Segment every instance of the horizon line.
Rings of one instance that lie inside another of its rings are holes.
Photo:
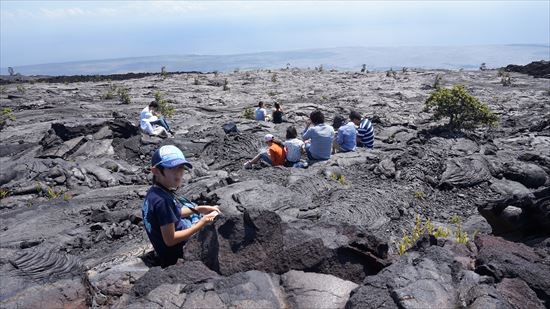
[[[309,48],[282,50],[268,50],[244,53],[198,54],[194,53],[188,54],[163,54],[140,56],[93,59],[58,62],[50,62],[29,64],[0,67],[0,70],[11,68],[34,66],[78,63],[88,63],[107,61],[150,58],[157,57],[172,57],[201,56],[205,57],[228,56],[248,55],[274,53],[293,52],[299,52],[319,50],[326,50],[348,48],[407,48],[414,47],[418,48],[429,47],[465,47],[488,46],[534,46],[550,48],[550,43],[508,43],[504,44],[476,44],[454,45],[402,45],[396,46],[384,45],[362,46],[343,46],[329,47]]]

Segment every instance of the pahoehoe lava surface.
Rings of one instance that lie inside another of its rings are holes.
[[[245,71],[228,74],[200,73],[176,73],[163,77],[149,74],[94,78],[81,77],[27,78],[24,84],[3,81],[0,101],[5,121],[0,130],[0,306],[4,308],[31,307],[136,307],[361,308],[488,307],[507,308],[542,308],[550,306],[548,279],[550,275],[550,177],[550,80],[545,78],[549,63],[542,62],[523,67],[508,67],[513,85],[503,86],[496,70],[479,71],[409,70],[389,77],[383,72],[360,73],[295,69]],[[149,164],[152,152],[165,143],[179,146],[194,166],[178,192],[199,203],[219,204],[224,216],[189,240],[182,261],[165,269],[158,267],[142,225],[141,202],[151,182]],[[321,109],[329,122],[353,108],[374,120],[376,137],[374,150],[335,154],[329,161],[316,163],[303,170],[283,167],[243,169],[243,163],[261,150],[263,134],[270,133],[284,140],[286,128],[292,124],[301,132],[310,111]],[[499,126],[464,132],[448,132],[421,110],[438,73],[445,87],[461,83],[499,116]],[[137,127],[140,110],[151,101],[159,90],[176,112],[169,120],[176,137],[164,139],[141,134]],[[456,214],[462,221],[462,228],[471,238],[467,244],[457,243],[453,237],[439,238],[424,236],[400,257],[394,244],[413,227],[418,215],[436,225],[456,229],[449,221]],[[281,102],[288,122],[281,124],[244,119],[244,108],[252,108],[261,100],[270,105]],[[130,105],[105,95],[115,87],[129,88]],[[239,132],[224,133],[223,124],[234,122]],[[223,81],[227,78],[229,90],[224,92]]]

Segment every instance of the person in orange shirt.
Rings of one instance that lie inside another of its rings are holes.
[[[244,163],[244,168],[246,169],[250,168],[261,160],[270,166],[280,166],[284,165],[286,155],[284,150],[284,146],[282,142],[274,138],[273,134],[267,134],[264,136],[264,140],[268,147],[267,149],[262,151],[255,157],[251,160]]]

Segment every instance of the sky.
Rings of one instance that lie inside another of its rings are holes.
[[[498,44],[535,44],[550,45],[550,1],[288,1],[22,1],[0,0],[0,67],[61,62],[161,55],[185,55],[189,54],[218,55],[319,48],[358,46],[452,46]]]

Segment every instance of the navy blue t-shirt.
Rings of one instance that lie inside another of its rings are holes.
[[[160,227],[171,223],[175,223],[175,230],[178,231],[188,228],[192,225],[192,220],[196,222],[197,218],[181,218],[181,207],[194,207],[195,205],[186,200],[180,201],[173,195],[158,187],[153,186],[148,191],[142,206],[142,214],[145,228],[148,236],[156,252],[160,256],[161,266],[165,267],[176,263],[178,258],[183,257],[183,248],[185,241],[169,248],[164,242]]]

